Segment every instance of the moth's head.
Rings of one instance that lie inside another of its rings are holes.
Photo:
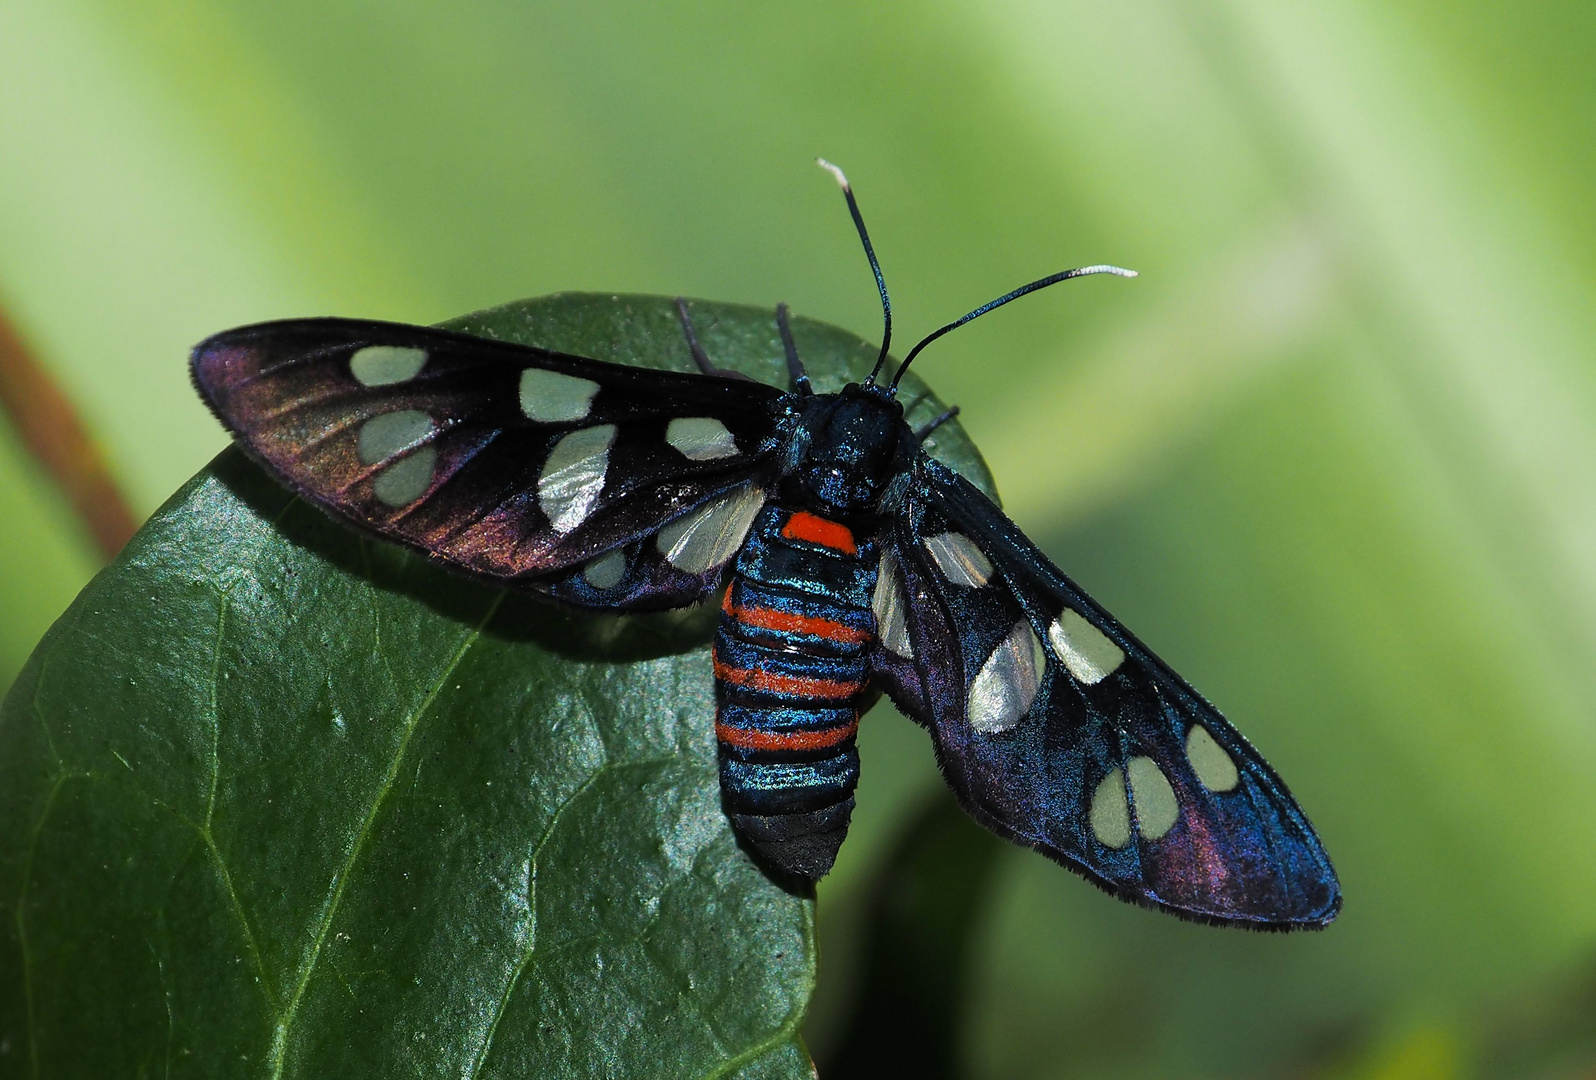
[[[913,448],[912,434],[903,420],[903,407],[880,387],[849,384],[840,393],[817,398],[803,421],[808,437],[806,450],[796,470],[796,480],[806,492],[824,506],[843,516],[874,511],[886,486],[899,469],[902,455]]]

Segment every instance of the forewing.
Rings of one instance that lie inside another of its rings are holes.
[[[403,543],[476,575],[542,590],[585,606],[650,610],[688,603],[711,591],[771,484],[782,419],[781,390],[758,383],[624,366],[441,330],[361,320],[315,319],[260,324],[219,334],[195,347],[191,369],[201,395],[250,453],[306,499],[379,537]]]
[[[915,490],[891,530],[876,598],[878,642],[873,660],[876,677],[900,708],[931,728],[943,772],[967,810],[996,833],[1038,849],[1121,897],[1202,920],[1280,929],[1328,924],[1340,908],[1339,882],[1310,824],[1276,774],[1219,712],[1060,572],[985,496],[948,469],[926,458]]]

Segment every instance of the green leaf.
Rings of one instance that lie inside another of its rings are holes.
[[[38,647],[0,715],[0,1065],[25,1061],[36,1076],[809,1076],[809,1059],[797,1035],[814,979],[813,902],[773,885],[738,846],[718,801],[708,645],[715,606],[648,617],[587,616],[463,580],[395,547],[365,541],[286,493],[236,451],[227,451],[184,488],[82,594]],[[669,300],[567,295],[515,303],[450,323],[469,332],[650,366],[691,365]],[[713,358],[775,383],[784,380],[783,354],[769,310],[696,303],[694,319]],[[837,329],[798,319],[796,339],[821,390],[867,371],[875,348]],[[947,459],[986,485],[989,478],[952,424],[937,435]]]

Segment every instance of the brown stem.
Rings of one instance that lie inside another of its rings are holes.
[[[107,560],[115,556],[137,528],[134,515],[114,482],[105,461],[72,404],[30,352],[13,327],[0,312],[0,403],[28,450],[65,495]]]

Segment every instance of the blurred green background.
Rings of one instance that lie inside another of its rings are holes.
[[[946,1074],[976,1077],[1261,1076],[1589,1076],[1596,1067],[1596,143],[1596,8],[1562,1],[1513,6],[1469,0],[1140,0],[730,4],[148,0],[3,0],[0,30],[0,308],[77,405],[142,517],[225,442],[186,383],[186,348],[214,330],[267,318],[328,313],[429,322],[519,297],[569,289],[680,294],[793,308],[876,337],[877,301],[835,185],[810,163],[820,153],[849,169],[909,339],[1022,281],[1065,266],[1109,260],[1142,271],[1136,282],[1091,278],[1026,301],[954,335],[916,363],[984,449],[1012,515],[1076,578],[1226,710],[1288,779],[1338,862],[1348,906],[1327,933],[1283,938],[1207,929],[1116,904],[1045,859],[958,832],[922,732],[882,709],[866,721],[856,832],[821,891],[822,983],[807,1033],[825,1076],[860,1060],[860,1025],[893,984],[891,946],[916,919],[946,948],[938,999],[921,1012],[947,1042]],[[97,555],[67,505],[9,428],[0,440],[0,686],[96,567]]]

